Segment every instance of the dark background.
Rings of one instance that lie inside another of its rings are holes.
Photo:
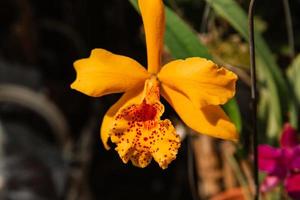
[[[57,108],[65,120],[60,122],[68,129],[66,136],[62,136],[55,133],[55,129],[43,115],[44,110],[34,111],[28,106],[22,104],[22,99],[15,102],[8,100],[0,102],[0,124],[2,128],[1,136],[0,187],[1,199],[14,199],[18,200],[29,199],[72,199],[72,195],[77,195],[82,199],[174,199],[191,199],[191,194],[188,182],[187,161],[187,146],[185,140],[180,149],[177,160],[173,162],[167,170],[161,170],[156,163],[152,162],[150,166],[145,169],[134,168],[131,164],[124,165],[113,150],[105,151],[99,137],[99,129],[102,117],[107,109],[116,101],[119,95],[112,95],[101,98],[91,98],[70,89],[69,85],[75,78],[75,72],[71,64],[77,59],[88,56],[91,49],[96,48],[103,48],[115,53],[133,57],[144,65],[146,61],[146,53],[143,35],[141,31],[141,19],[127,0],[0,0],[0,83],[4,85],[11,84],[24,87],[37,95],[42,95]],[[286,32],[281,1],[273,1],[265,0],[257,2],[256,13],[267,22],[267,28],[264,35],[276,56],[283,69],[290,60],[282,51],[287,44]],[[201,19],[205,1],[179,0],[177,5],[181,7],[181,14],[195,30],[200,31]],[[300,0],[290,1],[296,39],[296,48],[299,52],[300,42]],[[172,110],[168,108],[166,115],[174,116]],[[248,2],[240,1],[246,9]],[[232,33],[232,29],[228,27],[227,32]]]

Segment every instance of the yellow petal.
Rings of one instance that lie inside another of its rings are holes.
[[[136,61],[128,57],[117,55],[103,49],[93,49],[89,58],[79,60],[74,63],[75,71],[76,69],[77,75],[76,80],[72,83],[71,88],[75,89],[85,94],[90,96],[97,97],[112,93],[115,93],[127,91],[134,87],[136,87],[143,84],[146,79],[150,76],[146,70]]]
[[[124,94],[122,96],[106,113],[104,116],[101,127],[101,134],[100,132],[102,143],[103,141],[104,146],[107,150],[110,149],[110,148],[107,143],[110,136],[110,134],[109,133],[112,128],[114,119],[114,117],[120,109],[127,106],[128,105],[132,104],[136,104],[141,103],[142,99],[142,93],[143,89],[141,86],[140,88],[136,88],[128,91]]]
[[[237,77],[234,73],[222,67],[219,67],[211,61],[201,58],[193,57],[195,58],[189,58],[185,60],[178,60],[171,62],[167,64],[163,67],[158,75],[160,81],[164,84],[175,90],[180,92],[190,99],[194,106],[198,108],[204,107],[208,105],[218,105],[226,103],[229,99],[233,97],[235,93],[235,85]]]
[[[143,21],[146,36],[146,40],[148,60],[148,71],[151,73],[156,74],[159,70],[161,66],[160,62],[161,60],[161,55],[163,47],[163,37],[165,28],[165,24],[164,7],[162,0],[140,0],[138,1]]]
[[[180,140],[179,135],[176,134],[176,131],[172,124],[170,120],[167,119],[162,121],[159,124],[159,131],[160,129],[162,135],[160,135],[156,136],[156,141],[151,145],[152,155],[155,161],[159,164],[162,169],[166,169],[169,163],[176,158],[177,151],[180,146]]]
[[[162,85],[162,95],[170,104],[175,110],[183,121],[191,128],[200,133],[212,136],[218,138],[231,140],[235,141],[239,138],[234,124],[230,120],[221,108],[218,106],[211,105],[203,107],[199,109],[194,106],[189,99],[180,93],[168,87],[169,86]]]
[[[179,137],[176,133],[174,128],[169,120],[161,120],[160,118],[164,111],[164,107],[159,100],[159,88],[158,81],[154,78],[146,81],[143,93],[138,93],[125,97],[126,93],[105,117],[102,127],[102,139],[105,145],[110,136],[112,143],[117,144],[115,149],[124,163],[126,163],[130,160],[132,161],[133,165],[144,168],[150,163],[153,157],[164,170],[170,162],[176,158],[177,151],[180,146],[180,141]],[[128,98],[131,102],[124,103]]]
[[[135,166],[144,168],[152,161],[152,156],[162,169],[166,169],[172,160],[173,161],[176,157],[177,153],[180,146],[180,137],[176,134],[176,130],[168,119],[165,120],[161,120],[154,126],[149,129],[145,129],[138,135],[140,133],[137,133],[135,141],[131,145],[131,155],[130,159]],[[125,134],[121,137],[125,137],[130,134]]]

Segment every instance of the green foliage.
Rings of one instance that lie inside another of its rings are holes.
[[[298,122],[300,102],[300,59],[300,55],[298,55],[294,60],[290,66],[288,67],[287,74],[288,79],[290,88],[292,89],[292,93],[291,93],[293,98],[290,98],[291,103],[290,104],[290,112],[291,124],[296,128],[298,128]]]
[[[172,56],[177,59],[182,59],[184,58],[197,56],[206,58],[211,59],[212,56],[208,53],[208,48],[200,42],[196,32],[188,25],[175,13],[170,9],[166,6],[166,26],[165,39],[165,43]],[[235,100],[231,100],[228,104],[224,105],[224,107],[229,116],[233,121],[236,125],[239,131],[241,131],[242,125],[242,121],[241,121],[239,108]],[[137,0],[129,0],[136,9],[138,10]]]
[[[165,42],[170,52],[174,58],[179,59],[196,56],[205,57],[203,58],[211,59],[211,55],[208,52],[208,51],[207,47],[202,44],[199,39],[196,33],[177,15],[172,11],[168,8],[166,8],[166,25]]]
[[[283,116],[287,111],[287,107],[288,103],[286,100],[286,96],[288,95],[288,91],[287,84],[281,72],[279,67],[276,62],[274,57],[271,52],[266,43],[260,34],[256,31],[255,37],[256,45],[256,49],[258,60],[257,64],[258,68],[258,76],[260,83],[260,87],[265,89],[265,93],[269,93],[263,96],[267,99],[261,99],[262,103],[263,102],[267,101],[267,116],[260,116],[263,118],[267,117],[266,126],[267,124],[266,132],[270,138],[276,138],[280,131],[282,127],[283,121]],[[248,29],[248,21],[246,13],[234,0],[206,0],[212,7],[217,14],[227,20],[241,35],[244,39],[249,40]]]
[[[298,55],[294,60],[290,66],[289,66],[287,71],[288,79],[290,83],[291,87],[292,87],[295,94],[297,101],[298,106],[300,103],[300,55]]]
[[[237,126],[237,130],[240,131],[241,131],[242,127],[241,115],[240,114],[238,105],[235,99],[231,99],[223,108],[224,108],[225,112],[229,114],[231,119],[235,124]]]

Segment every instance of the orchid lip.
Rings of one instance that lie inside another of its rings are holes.
[[[116,148],[122,161],[126,164],[130,159],[133,165],[144,168],[151,162],[152,158],[159,164],[161,168],[165,169],[171,161],[175,159],[180,145],[180,139],[174,127],[168,119],[162,120],[160,118],[164,111],[164,107],[159,100],[159,82],[156,76],[152,76],[146,80],[143,93],[143,98],[141,102],[131,104],[119,110],[119,111],[114,117],[113,126],[110,132],[111,141],[116,144]]]

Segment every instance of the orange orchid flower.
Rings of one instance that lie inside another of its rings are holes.
[[[161,54],[163,50],[163,39],[165,22],[164,13],[164,6],[162,0],[138,0],[144,24],[147,48],[148,70],[131,58],[114,54],[103,49],[96,49],[92,50],[90,57],[76,61],[74,65],[78,76],[70,87],[92,97],[98,97],[109,94],[124,92],[123,96],[108,110],[104,117],[101,128],[101,138],[105,148],[109,149],[108,143],[109,137],[116,146],[116,150],[124,163],[131,160],[134,165],[142,168],[147,166],[153,158],[164,170],[171,161],[175,159],[180,145],[180,139],[169,119],[160,119],[164,111],[164,107],[160,100],[160,94],[164,97],[188,126],[198,132],[222,139],[237,140],[238,136],[235,126],[226,115],[219,105],[225,103],[234,96],[237,77],[234,73],[216,65],[212,62],[203,58],[195,57],[184,60],[175,60],[163,66],[161,64]]]

